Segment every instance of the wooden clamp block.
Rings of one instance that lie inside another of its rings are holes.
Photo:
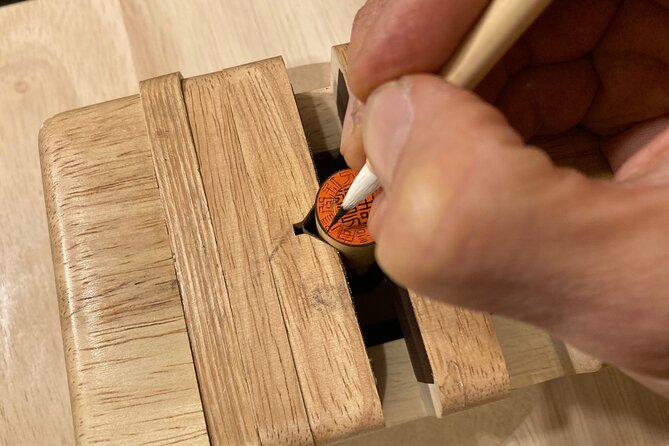
[[[320,131],[321,150],[337,150],[332,137],[322,138],[323,131],[338,135],[337,106],[346,107],[345,46],[334,49],[332,88],[294,95],[282,59],[274,58],[185,80],[175,73],[141,82],[138,95],[60,114],[47,121],[40,132],[40,152],[76,436],[79,443],[261,445],[324,444],[369,430],[457,410],[506,395],[509,389],[580,371],[565,348],[537,329],[427,299],[410,292],[404,303],[417,348],[426,359],[429,372],[420,384],[414,375],[404,338],[365,348],[345,274],[336,250],[307,234],[296,235],[292,226],[310,212],[318,185],[308,142]]]

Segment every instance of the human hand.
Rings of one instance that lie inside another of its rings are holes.
[[[481,84],[476,95],[459,90],[435,76],[408,73],[433,72],[443,65],[488,2],[481,0],[370,0],[355,20],[349,53],[349,85],[353,94],[342,133],[342,152],[350,166],[360,169],[366,156],[384,188],[370,215],[370,230],[377,240],[377,259],[382,268],[401,285],[452,303],[507,315],[547,328],[562,339],[623,369],[643,383],[669,396],[669,244],[669,0],[557,0]],[[556,168],[544,153],[523,143],[533,136],[561,132],[579,125],[601,136],[602,149],[616,175],[611,181],[593,180],[571,170]]]

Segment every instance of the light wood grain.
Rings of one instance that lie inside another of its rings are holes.
[[[348,53],[349,43],[344,43],[332,47],[331,54],[331,62],[332,66],[330,74],[331,78],[331,83],[335,92],[339,81],[339,73],[341,73],[347,86],[348,84]]]
[[[510,391],[509,377],[504,359],[489,315],[449,305],[442,301],[426,298],[409,290],[409,296],[419,330],[422,343],[426,351],[434,382],[430,387],[436,416],[503,397]]]
[[[139,99],[135,96],[56,116],[45,124],[40,135],[40,147],[56,277],[77,441],[81,443],[105,443],[208,444],[207,435],[170,248],[168,244],[162,205],[157,186]]]
[[[228,0],[222,1],[200,0],[179,1],[149,0],[121,0],[135,67],[140,78],[154,77],[168,72],[179,71],[186,77],[198,75],[283,54],[287,66],[291,67],[328,61],[331,47],[349,40],[352,20],[355,13],[363,4],[363,0]]]
[[[417,382],[404,338],[389,342],[368,348],[368,353],[377,383],[379,393],[383,407],[386,428],[429,416],[428,410],[423,400],[422,388],[423,384]]]
[[[302,250],[299,244],[290,249],[294,236],[293,225],[302,221],[312,207],[317,188],[316,176],[287,74],[279,58],[224,72],[230,79],[230,99],[242,147],[256,151],[256,156],[244,158],[255,175],[251,175],[259,224],[266,225],[268,240],[266,255],[272,260],[276,256],[278,261],[271,263],[298,374],[307,413],[315,443],[320,444],[382,425],[383,418],[371,371],[339,261],[333,250],[319,250],[323,257],[305,256],[311,252]],[[322,313],[328,308],[307,299],[314,295],[314,286],[324,300],[337,304],[330,315]],[[300,271],[304,282],[287,280],[287,273],[291,276]],[[326,273],[319,290],[318,274],[321,270]],[[323,282],[329,272],[331,282]],[[279,250],[286,249],[279,258]],[[298,269],[293,266],[302,261]]]
[[[331,63],[330,82],[335,102],[335,106],[340,124],[343,122],[349,98],[348,81],[348,43],[339,45],[333,47],[331,53]]]
[[[333,249],[308,235],[301,235],[279,245],[272,259],[272,267],[286,317],[286,326],[290,336],[296,364],[314,438],[318,445],[384,426],[384,417],[371,369],[350,297],[343,270]]]
[[[499,316],[493,316],[493,321],[506,363],[512,388],[519,388],[529,386],[568,375],[571,364],[562,362],[565,358],[557,352],[556,347],[561,342],[553,340],[549,334],[542,330],[533,326]]]
[[[0,262],[0,444],[73,444],[74,435],[56,293],[42,189],[37,143],[40,124],[56,113],[108,99],[130,95],[136,87],[133,64],[126,41],[113,37],[125,34],[120,8],[113,2],[84,2],[76,8],[64,8],[61,2],[25,2],[0,8],[0,146]]]
[[[272,176],[277,164],[274,158],[294,149],[285,140],[260,146],[241,144],[238,132],[248,132],[251,124],[239,116],[235,117],[237,107],[259,107],[244,97],[233,102],[233,89],[230,78],[223,73],[213,73],[184,81],[184,94],[202,174],[204,188],[211,213],[221,262],[236,321],[238,335],[256,417],[259,421],[258,430],[263,444],[309,444],[313,442],[277,293],[268,258],[273,243],[268,227],[270,216],[266,210],[267,201],[277,197],[268,196],[259,182],[266,176]],[[280,203],[302,194],[305,184],[285,184],[274,195],[284,194]],[[253,68],[232,69],[242,77],[247,74],[248,82],[253,82]],[[292,229],[291,221],[282,220],[284,232]],[[269,157],[256,161],[265,152],[274,152]],[[309,167],[303,157],[296,166]],[[271,68],[282,68],[270,63],[268,74],[273,74]],[[302,196],[301,203],[306,202],[306,196]],[[269,90],[266,95],[278,94]]]
[[[566,352],[563,344],[538,328],[493,315],[495,328],[509,374],[511,388],[515,391],[574,374],[593,372],[592,368],[579,371]],[[434,405],[429,390],[424,383],[419,383],[415,376],[405,339],[400,339],[369,348],[368,352],[381,398],[386,428],[408,423],[434,414]],[[601,367],[598,362],[592,367]],[[426,401],[426,396],[431,397]]]
[[[260,444],[240,352],[235,323],[219,258],[217,245],[200,175],[197,158],[183,100],[180,74],[172,74],[144,81],[140,85],[140,95],[158,183],[164,209],[167,228],[186,320],[210,441],[216,445]]]

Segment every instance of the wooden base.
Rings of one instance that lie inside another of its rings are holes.
[[[511,389],[600,367],[600,362],[584,357],[535,328],[496,317],[459,309],[412,294],[407,308],[414,321],[418,344],[428,362],[432,382],[417,382],[404,339],[365,349],[341,263],[334,249],[306,234],[295,235],[292,227],[308,213],[318,187],[310,153],[337,150],[341,108],[345,106],[346,48],[334,49],[333,86],[294,95],[282,60],[272,59],[184,80],[177,73],[142,82],[139,95],[65,113],[48,120],[40,134],[41,160],[76,433],[80,443],[115,440],[128,444],[295,444],[323,444],[368,430],[461,409],[503,396]],[[560,140],[545,142],[552,152],[573,165],[583,161],[590,173],[599,173],[603,165],[586,143],[584,152],[564,154]]]

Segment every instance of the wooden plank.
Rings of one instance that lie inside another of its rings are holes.
[[[341,72],[346,87],[348,84],[348,53],[349,43],[332,46],[331,62],[332,66],[331,77],[331,83],[335,88],[339,81],[339,77],[338,73]],[[336,88],[332,89],[336,92]]]
[[[210,210],[223,272],[235,317],[238,336],[260,435],[263,444],[308,444],[313,443],[283,318],[268,258],[269,240],[266,222],[265,192],[257,187],[251,177],[262,177],[271,174],[275,167],[274,163],[261,163],[258,167],[246,162],[245,158],[254,158],[264,151],[276,148],[241,146],[236,128],[247,125],[244,121],[235,122],[229,96],[230,84],[223,72],[185,80],[183,84],[184,96],[202,174],[204,188]],[[288,195],[296,193],[295,187],[305,186],[308,191],[312,186],[299,184],[276,191]],[[281,150],[294,150],[290,145],[276,147],[278,157]],[[295,171],[305,163],[296,164]],[[260,107],[260,103],[245,106]]]
[[[140,83],[140,94],[160,192],[162,198],[171,247],[185,314],[208,430],[212,443],[219,445],[259,444],[259,440],[239,348],[235,324],[223,275],[210,215],[206,200],[182,94],[180,74],[171,74]]]
[[[272,268],[281,300],[304,398],[315,442],[321,444],[336,440],[368,430],[384,426],[384,417],[367,355],[352,305],[342,267],[334,249],[308,235],[300,235],[279,244],[272,258]]]
[[[207,435],[168,238],[139,99],[135,96],[55,116],[44,125],[40,134],[40,147],[53,256],[77,441],[82,444],[102,443],[119,444],[208,444]]]
[[[287,426],[302,417],[294,401],[293,379],[296,375],[309,427],[315,442],[321,443],[379,425],[382,421],[380,405],[348,292],[341,284],[345,281],[335,253],[330,251],[316,261],[311,257],[304,257],[300,272],[313,283],[324,268],[339,273],[335,289],[329,281],[320,284],[324,294],[334,296],[340,303],[340,311],[327,318],[318,318],[312,309],[316,303],[301,299],[305,284],[289,290],[282,283],[287,262],[293,262],[303,254],[299,245],[293,253],[294,239],[293,224],[301,221],[312,206],[317,187],[314,171],[283,62],[276,58],[185,81],[184,87],[209,202],[212,212],[225,276],[229,284],[235,317],[244,321],[238,328],[254,400],[263,400],[267,408],[256,407],[261,423],[260,432],[270,437],[273,426],[285,425],[285,434],[298,432],[297,439],[304,439],[301,426]],[[321,331],[346,333],[346,352],[337,339],[304,335]],[[319,386],[329,391],[317,394],[312,391]],[[360,378],[356,385],[350,384],[349,376]],[[337,364],[348,364],[347,370],[338,369]],[[327,382],[344,384],[330,387]],[[275,260],[280,250],[282,261]]]
[[[574,374],[579,374],[596,372],[602,368],[603,364],[601,360],[568,344],[564,343],[568,358],[572,366]]]
[[[423,297],[409,290],[409,296],[424,347],[426,351],[434,382],[429,388],[436,416],[503,397],[510,391],[509,377],[499,343],[495,334],[490,315],[446,304],[445,302]]]
[[[423,400],[422,389],[423,384],[417,382],[405,340],[401,338],[393,341],[371,347],[367,349],[374,374],[377,379],[377,386],[382,403],[386,428],[429,416]]]
[[[512,388],[516,389],[558,378],[567,374],[567,369],[557,351],[558,341],[554,341],[550,335],[537,327],[500,316],[494,314],[493,321],[506,363],[510,378]]]
[[[303,299],[305,288],[288,289],[281,286],[281,276],[289,266],[278,260],[271,262],[281,301],[285,320],[309,420],[315,442],[319,444],[383,425],[383,418],[380,403],[358,325],[353,315],[354,311],[348,290],[340,285],[344,279],[338,259],[331,251],[316,260],[309,255],[299,271],[305,280],[305,286],[319,275],[319,271],[340,271],[336,289],[322,277],[321,294],[338,296],[341,307],[330,317],[317,317],[313,309],[318,303]],[[255,151],[256,156],[245,158],[247,163],[266,175],[251,176],[259,209],[265,209],[267,226],[269,241],[267,248],[269,258],[274,260],[281,248],[289,251],[294,238],[293,224],[301,222],[312,207],[317,188],[315,174],[286,71],[280,58],[274,58],[263,64],[255,64],[226,72],[231,81],[230,98],[240,140],[243,146]],[[346,336],[317,336],[318,333],[346,333]],[[349,376],[356,376],[359,382],[355,385],[351,384]],[[312,390],[321,387],[330,390],[321,394]],[[348,370],[341,369],[338,364],[348,365]],[[326,386],[327,382],[341,384],[337,386]]]
[[[338,155],[341,136],[341,124],[338,115],[337,107],[333,98],[332,87],[328,87],[310,92],[296,94],[295,97],[301,120],[310,150],[312,154],[328,151],[332,151],[334,156]]]

